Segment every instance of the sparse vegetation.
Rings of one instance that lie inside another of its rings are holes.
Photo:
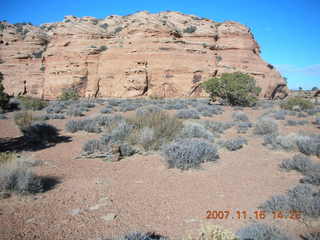
[[[53,126],[43,122],[36,122],[34,123],[33,123],[29,126],[22,128],[21,130],[25,138],[31,143],[45,144],[48,143],[52,142],[57,138],[59,134],[57,128]]]
[[[33,111],[37,110],[41,110],[46,107],[48,106],[48,102],[40,99],[26,96],[20,96],[19,95],[18,100],[22,109],[27,110],[33,110]]]
[[[232,116],[233,120],[236,121],[248,122],[249,120],[248,116],[243,112],[239,111],[235,112],[232,114]]]
[[[182,170],[187,170],[191,168],[199,168],[202,163],[212,161],[217,161],[218,157],[217,147],[206,140],[197,138],[186,138],[182,139],[176,140],[167,145],[163,147],[162,153],[167,163],[169,168],[178,168]]]
[[[235,151],[240,149],[245,145],[247,144],[247,140],[245,138],[241,137],[239,137],[225,141],[223,145],[224,145],[224,147],[228,149],[230,151]]]
[[[200,119],[199,113],[197,111],[190,109],[191,110],[187,109],[185,109],[177,111],[176,116],[180,119]]]
[[[275,120],[268,118],[261,118],[260,120],[259,118],[255,125],[254,129],[254,133],[258,135],[262,135],[273,134],[278,132],[278,126]]]
[[[239,230],[236,235],[239,237],[239,240],[246,240],[250,239],[255,240],[289,240],[289,238],[282,232],[277,228],[274,226],[268,225],[261,223],[253,223]]]
[[[194,238],[189,237],[188,240],[237,240],[236,236],[230,231],[226,229],[224,229],[218,226],[214,225],[203,225],[200,230],[198,236]]]
[[[206,139],[210,141],[213,141],[214,137],[214,135],[202,125],[200,123],[190,122],[186,122],[185,121],[184,126],[179,136],[179,137],[184,138],[201,138]]]
[[[281,211],[284,215],[288,215],[292,211],[301,212],[303,218],[307,218],[316,219],[320,217],[320,205],[318,204],[320,200],[320,196],[317,192],[312,189],[310,185],[306,184],[300,184],[288,191],[287,195],[282,195],[274,196],[269,200],[262,204],[259,208],[264,210],[268,212],[277,211]]]
[[[214,102],[216,98],[220,98],[228,104],[232,105],[247,106],[254,106],[257,101],[257,97],[261,90],[260,88],[256,87],[255,79],[248,75],[238,72],[234,73],[223,73],[221,77],[212,78],[202,84],[204,88],[210,95],[210,96]]]
[[[14,114],[14,119],[15,123],[19,128],[20,130],[28,127],[34,122],[39,120],[39,117],[35,116],[35,114],[30,111],[21,111]]]
[[[295,110],[302,111],[314,108],[314,104],[310,101],[301,97],[292,97],[280,104],[281,108],[289,110]]]
[[[71,88],[66,88],[68,89],[63,89],[63,90],[60,96],[59,95],[59,100],[63,101],[72,100],[78,100],[79,98],[79,96],[76,90],[77,89]]]
[[[19,166],[15,164],[3,164],[0,169],[0,192],[14,192],[20,194],[33,194],[38,193],[43,191],[43,184],[41,178],[33,173],[32,171],[25,167]]]

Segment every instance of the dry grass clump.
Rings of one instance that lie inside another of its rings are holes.
[[[222,227],[214,225],[207,225],[209,224],[201,226],[198,236],[194,237],[189,236],[187,239],[190,240],[237,240],[237,238],[230,230],[224,229]]]
[[[14,118],[15,124],[20,128],[18,129],[23,129],[30,126],[32,123],[39,120],[39,117],[34,114],[33,112],[29,111],[20,111],[14,114]]]
[[[14,192],[20,194],[31,194],[38,193],[43,191],[43,183],[41,177],[36,175],[28,168],[20,164],[13,163],[2,164],[0,170],[0,192]]]

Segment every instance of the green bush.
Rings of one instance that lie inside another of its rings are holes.
[[[301,97],[291,97],[280,105],[282,109],[292,110],[296,110],[296,109],[300,110],[304,110],[313,109],[314,108],[314,104],[310,101]]]
[[[248,75],[240,72],[236,72],[234,73],[223,73],[221,77],[212,78],[202,84],[206,92],[210,94],[210,98],[215,101],[216,98],[220,98],[227,104],[232,105],[247,106],[251,106],[255,105],[257,101],[257,97],[262,89],[256,87],[256,83],[255,79]]]
[[[18,100],[22,109],[27,110],[40,110],[48,106],[48,102],[47,101],[36,98],[34,98],[26,96],[20,96],[19,95]]]
[[[4,87],[2,83],[3,77],[3,75],[0,71],[0,109],[6,109],[9,101],[9,95],[4,92]]]
[[[62,94],[57,98],[62,101],[73,100],[78,100],[79,98],[79,96],[76,90],[77,89],[71,88],[67,88],[62,91]]]
[[[14,114],[14,120],[16,124],[19,128],[20,130],[28,127],[31,126],[32,123],[39,120],[39,118],[35,116],[32,112],[25,111],[21,111]]]

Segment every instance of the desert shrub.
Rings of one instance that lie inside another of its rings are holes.
[[[305,154],[308,155],[315,155],[320,156],[320,135],[312,135],[308,136],[299,136],[297,139],[297,146],[300,152]]]
[[[121,121],[116,128],[113,129],[110,134],[111,138],[111,141],[115,143],[119,143],[123,141],[130,135],[133,128],[133,125],[132,125],[125,121]]]
[[[18,100],[20,103],[21,108],[25,110],[40,110],[48,106],[48,105],[47,101],[41,100],[41,99],[24,96],[20,96],[19,95]]]
[[[303,125],[308,124],[308,121],[306,120],[296,120],[288,119],[286,124],[289,126],[299,126]]]
[[[72,133],[74,133],[78,131],[84,131],[92,133],[100,133],[101,131],[100,126],[99,128],[99,123],[96,119],[86,118],[88,119],[75,120],[71,120],[66,123],[65,128],[66,131]]]
[[[126,143],[121,143],[119,147],[120,157],[126,157],[134,155],[136,153],[137,153],[136,149],[131,146],[130,144]]]
[[[289,214],[291,210],[292,211],[297,211],[301,212],[303,218],[307,218],[316,219],[320,217],[320,195],[312,189],[310,185],[306,184],[300,184],[288,191],[286,195],[280,195],[274,196],[269,200],[268,200],[258,207],[268,212],[281,211],[285,215]]]
[[[1,166],[0,171],[0,192],[2,191],[15,192],[19,194],[33,194],[43,192],[43,183],[40,177],[36,176],[32,171],[27,168],[12,164],[6,164]]]
[[[283,110],[281,110],[276,112],[273,114],[273,115],[276,120],[285,120],[287,112]]]
[[[278,132],[278,126],[275,120],[268,118],[261,118],[260,120],[259,118],[255,125],[254,129],[254,133],[258,135],[264,135],[276,133]]]
[[[141,117],[154,113],[158,113],[162,111],[162,108],[159,107],[155,105],[146,105],[148,106],[139,107],[136,111],[136,115],[140,117]]]
[[[194,110],[184,109],[182,110],[178,110],[176,114],[177,118],[184,119],[200,119],[199,113],[196,111]]]
[[[154,137],[152,141],[148,143],[148,149],[153,150],[158,150],[162,145],[171,141],[178,135],[182,128],[182,123],[179,119],[166,113],[166,112],[161,111],[147,114],[143,115],[145,116],[136,115],[128,119],[129,123],[133,125],[134,130],[132,132],[131,136],[129,137],[129,141],[134,144],[139,143],[138,141],[141,134],[142,129],[147,128],[152,129],[154,133]]]
[[[248,75],[241,73],[237,72],[235,73],[223,73],[221,77],[212,78],[202,84],[205,90],[210,94],[210,98],[215,101],[217,97],[220,98],[228,104],[233,105],[248,106],[252,106],[256,104],[257,98],[261,90],[260,88],[256,87],[255,79]]]
[[[232,115],[232,117],[233,121],[237,121],[248,122],[249,120],[248,116],[243,112],[239,111],[238,112],[234,112]]]
[[[82,151],[86,153],[87,154],[92,154],[96,152],[103,152],[105,149],[105,145],[103,144],[98,140],[94,139],[95,140],[90,140],[85,143],[82,148]]]
[[[3,75],[0,71],[0,108],[2,109],[6,109],[8,107],[9,99],[10,99],[8,94],[4,92],[4,87],[2,83],[3,79]]]
[[[319,125],[320,127],[320,117],[317,117],[314,122],[315,125]]]
[[[146,233],[140,232],[131,232],[133,233],[129,233],[124,236],[118,238],[115,240],[168,240],[168,239],[164,237],[154,233],[150,232]]]
[[[15,160],[16,160],[17,156],[17,154],[13,152],[0,152],[0,168],[2,163],[3,164],[11,162]]]
[[[183,33],[194,33],[197,29],[197,27],[195,26],[188,26],[187,28],[183,29]]]
[[[317,107],[313,107],[315,108],[305,110],[305,111],[307,114],[312,116],[317,114],[320,113],[320,108],[318,105]]]
[[[78,92],[77,92],[75,88],[66,88],[68,89],[63,89],[61,95],[57,98],[62,101],[74,100],[78,100],[79,98]]]
[[[153,141],[154,143],[155,138],[155,134],[153,129],[148,127],[144,127],[146,128],[141,129],[138,141],[138,143],[142,145],[145,150],[147,151],[151,148]]]
[[[222,228],[218,226],[214,225],[203,225],[200,230],[198,236],[194,238],[187,238],[190,240],[237,240],[236,236],[230,231]]]
[[[255,240],[289,240],[289,238],[282,232],[277,228],[274,226],[268,225],[261,223],[254,223],[240,229],[236,234],[239,238],[239,240],[246,240],[250,239]]]
[[[202,138],[211,141],[214,139],[214,135],[202,125],[200,123],[190,122],[185,122],[184,125],[183,129],[182,129],[180,134],[179,137],[184,138]]]
[[[263,109],[272,108],[274,106],[274,102],[269,100],[258,100],[256,104],[256,106],[261,108]]]
[[[241,149],[246,143],[247,145],[247,140],[245,138],[241,137],[239,137],[225,141],[223,145],[224,145],[224,147],[228,149],[230,151],[235,151]]]
[[[252,123],[250,122],[239,122],[237,125],[237,131],[238,133],[243,134],[247,133],[247,131],[250,130],[248,129],[252,127]]]
[[[212,105],[206,105],[202,104],[198,105],[199,104],[195,105],[196,110],[200,113],[201,113],[202,116],[209,117],[213,115],[223,114],[221,113],[223,113],[223,109],[220,107]]]
[[[292,151],[296,149],[297,149],[297,141],[298,135],[294,134],[290,134],[286,136],[279,135],[276,133],[272,133],[274,134],[269,134],[264,136],[264,140],[263,145],[264,145],[269,148],[275,150],[279,150]]]
[[[201,163],[212,161],[217,161],[218,157],[217,147],[206,140],[202,139],[194,138],[188,138],[176,140],[163,147],[162,152],[163,156],[164,156],[169,168],[178,168],[182,170],[186,170],[192,168],[199,168]]]
[[[311,170],[304,173],[304,177],[299,181],[302,183],[306,183],[319,186],[320,184],[320,167],[319,165],[315,166],[318,168],[314,169],[311,169]]]
[[[46,120],[57,119],[65,119],[65,118],[64,114],[43,114],[45,115],[41,115],[39,118],[42,120]]]
[[[109,104],[109,105],[114,106],[119,106],[121,104],[122,100],[120,99],[109,99],[107,100]]]
[[[90,108],[94,108],[95,106],[94,101],[90,100],[81,100],[79,104],[76,106],[78,106],[83,109]]]
[[[72,105],[70,106],[69,107],[67,111],[66,114],[68,116],[76,117],[77,116],[82,116],[84,115],[82,111],[82,108],[81,110],[78,106]]]
[[[18,129],[23,129],[30,126],[32,123],[39,120],[39,117],[35,115],[35,114],[29,111],[20,111],[14,114],[14,118],[15,124],[20,128]]]
[[[124,117],[118,114],[113,114],[115,115],[100,115],[95,118],[95,120],[99,126],[103,127],[105,130],[110,131],[114,128],[116,127],[117,123],[124,121],[125,121]]]
[[[304,173],[311,170],[313,166],[312,161],[306,156],[302,154],[297,154],[299,155],[295,155],[292,159],[287,159],[283,160],[280,164],[280,168],[287,170],[287,171],[294,170]]]
[[[297,116],[299,118],[303,118],[307,117],[307,115],[301,112],[299,112]]]
[[[282,103],[280,105],[281,108],[289,110],[303,110],[303,111],[314,108],[314,104],[310,101],[304,98],[300,97],[292,97]]]
[[[164,109],[169,110],[177,110],[186,109],[189,107],[186,104],[178,102],[177,103],[171,102],[169,102],[165,104],[161,107]]]
[[[48,114],[53,114],[62,113],[65,107],[64,104],[57,102],[50,104],[45,108],[47,109],[45,109]]]
[[[303,240],[319,240],[320,238],[320,232],[311,232],[313,233],[309,233],[301,235],[300,238]]]
[[[43,144],[54,141],[58,136],[59,134],[57,129],[53,126],[43,122],[35,122],[30,125],[30,126],[22,128],[21,130],[24,136],[29,142],[36,143],[43,143]]]
[[[113,110],[112,107],[108,106],[106,107],[103,108],[103,110],[102,108],[100,112],[104,114],[107,114],[112,113]]]
[[[119,107],[119,111],[122,112],[132,111],[136,110],[139,106],[139,105],[132,103],[124,103],[123,105],[122,103]]]
[[[219,122],[207,120],[203,121],[200,121],[201,124],[210,131],[214,134],[221,133],[222,133],[226,130],[234,126],[234,123],[230,122]]]
[[[6,119],[6,115],[2,113],[0,113],[0,120]]]

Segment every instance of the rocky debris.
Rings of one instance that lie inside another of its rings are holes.
[[[118,16],[114,15],[101,19],[90,17],[84,17],[66,16],[62,22],[44,24],[38,27],[27,24],[10,24],[6,22],[0,22],[0,70],[4,75],[4,85],[7,92],[12,95],[24,94],[49,99],[56,99],[61,93],[63,89],[73,87],[84,97],[125,97],[148,96],[177,97],[192,97],[207,96],[199,84],[210,77],[217,76],[224,72],[242,71],[249,74],[256,78],[258,85],[262,88],[261,97],[272,98],[282,98],[286,96],[288,91],[285,81],[273,66],[263,61],[260,56],[260,49],[249,28],[237,22],[228,21],[220,23],[207,19],[170,11],[153,14],[144,11],[126,16]]]

